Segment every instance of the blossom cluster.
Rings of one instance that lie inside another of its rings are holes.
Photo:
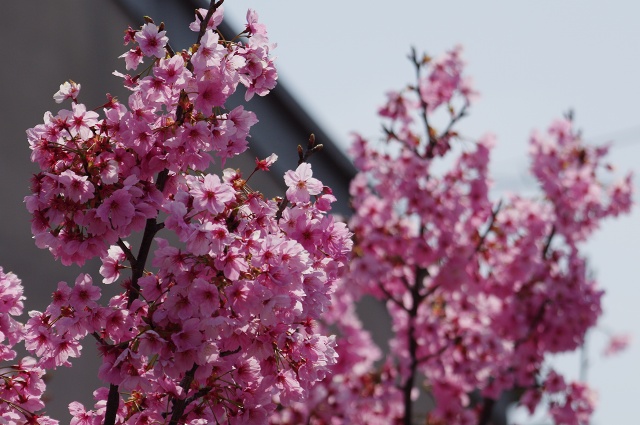
[[[594,408],[595,394],[584,382],[570,382],[549,367],[547,355],[577,349],[600,315],[602,291],[589,273],[580,248],[604,219],[629,212],[632,204],[631,175],[614,184],[602,176],[614,168],[605,162],[608,147],[585,146],[571,119],[556,120],[546,133],[536,132],[531,136],[531,170],[542,190],[535,198],[512,195],[492,201],[489,162],[495,138],[489,134],[469,143],[455,128],[476,99],[459,46],[436,59],[411,55],[419,79],[400,91],[392,92],[378,114],[384,119],[384,139],[376,144],[357,135],[351,150],[359,172],[350,185],[354,213],[347,225],[329,214],[336,197],[314,175],[307,158],[318,149],[313,138],[295,169],[284,173],[285,195],[270,200],[246,184],[256,172],[268,172],[278,155],[256,160],[256,167],[246,179],[240,169],[211,172],[210,168],[246,151],[256,115],[242,105],[229,110],[225,105],[233,94],[244,89],[245,101],[268,94],[278,81],[267,31],[255,12],[249,10],[243,31],[229,41],[217,30],[224,16],[221,0],[199,10],[190,26],[196,43],[182,50],[173,49],[164,26],[148,18],[142,28],[125,31],[125,73],[115,72],[131,92],[125,103],[108,95],[105,104],[93,109],[79,102],[80,83],[63,82],[53,100],[71,105],[54,113],[46,112],[42,123],[27,131],[32,161],[40,167],[26,199],[35,242],[67,266],[99,258],[101,283],[83,272],[73,283],[59,282],[45,311],[31,311],[25,323],[16,319],[24,310],[21,281],[0,267],[0,423],[57,424],[44,410],[45,371],[73,365],[87,339],[98,345],[102,363],[97,373],[106,385],[94,391],[94,406],[70,403],[71,425],[160,424],[409,424],[422,414],[427,425],[488,425],[495,402],[505,393],[517,394],[519,403],[532,411],[545,402],[556,424],[585,425]],[[394,335],[386,350],[378,348],[358,317],[355,304],[366,295],[385,303]],[[109,299],[102,298],[102,285],[120,285],[122,291]],[[422,387],[434,402],[429,411],[417,402]],[[608,351],[616,352],[629,341],[618,337]],[[31,356],[18,358],[21,343]]]
[[[582,344],[586,331],[595,325],[601,313],[601,291],[589,273],[579,244],[590,236],[602,219],[628,212],[631,205],[631,176],[607,185],[610,166],[603,164],[607,148],[586,146],[569,118],[554,121],[547,133],[535,132],[531,138],[532,172],[537,179],[543,194],[529,198],[510,194],[499,201],[490,200],[489,157],[496,138],[488,134],[471,143],[452,143],[461,139],[454,126],[466,114],[476,95],[466,76],[459,47],[438,58],[412,56],[420,81],[398,92],[391,92],[379,113],[384,119],[385,140],[375,144],[357,135],[351,151],[359,173],[350,185],[354,212],[349,224],[355,235],[354,256],[333,301],[339,317],[327,316],[327,325],[339,330],[338,346],[348,345],[350,350],[339,358],[333,373],[315,389],[315,403],[291,407],[280,423],[344,424],[355,423],[409,423],[422,413],[429,424],[488,424],[496,401],[505,393],[522,394],[518,401],[532,411],[545,401],[556,424],[586,424],[596,399],[585,383],[569,382],[548,368],[547,355],[574,350]],[[382,364],[373,365],[380,355],[359,322],[340,306],[343,299],[359,300],[365,294],[382,300],[390,313],[394,335]],[[435,405],[429,410],[415,400],[420,388],[427,388]],[[434,124],[441,117],[443,130],[438,131]],[[384,410],[376,410],[383,399]]]
[[[0,417],[3,423],[21,423],[49,425],[57,423],[46,416],[34,414],[45,407],[42,398],[46,386],[43,379],[45,372],[44,368],[32,357],[23,357],[16,361],[17,353],[13,348],[25,339],[26,330],[23,324],[15,318],[23,313],[24,305],[23,287],[19,278],[11,272],[6,273],[0,266],[0,354],[2,383],[0,387]]]
[[[247,86],[246,99],[255,93],[263,95],[275,86],[277,76],[269,52],[271,47],[263,27],[257,24],[256,14],[248,14],[247,33],[250,37],[245,45],[223,41],[213,27],[206,31],[199,42],[187,51],[171,54],[166,53],[168,38],[154,23],[147,23],[139,30],[129,29],[124,40],[136,46],[124,55],[128,69],[135,70],[146,56],[152,61],[151,68],[133,76],[120,74],[132,92],[126,105],[110,97],[103,108],[104,118],[76,101],[80,85],[64,84],[55,96],[57,100],[74,99],[71,110],[62,109],[56,114],[46,113],[43,123],[28,131],[28,139],[32,149],[32,159],[42,170],[32,181],[32,195],[26,199],[29,212],[33,214],[32,229],[38,246],[48,249],[65,264],[82,264],[89,258],[101,255],[118,240],[144,228],[147,219],[153,218],[176,185],[170,183],[164,193],[153,177],[162,172],[172,179],[189,170],[202,173],[213,160],[212,152],[221,162],[247,150],[249,129],[258,121],[254,114],[240,106],[226,113],[221,109],[240,83]],[[212,22],[222,16],[221,7]]]
[[[224,104],[242,85],[245,89],[245,100],[266,95],[276,84],[277,74],[270,54],[273,47],[255,12],[249,10],[245,30],[230,42],[217,31],[224,9],[213,1],[209,9],[199,9],[190,28],[198,34],[195,45],[177,52],[171,46],[163,24],[157,25],[150,19],[139,29],[127,29],[124,42],[132,47],[123,56],[128,71],[135,71],[145,62],[145,70],[131,74],[117,73],[131,93],[125,104],[110,96],[102,107],[92,110],[78,101],[80,84],[65,82],[54,96],[55,102],[71,101],[71,108],[45,114],[43,123],[27,131],[33,160],[42,170],[32,178],[31,194],[25,198],[36,244],[67,265],[100,258],[103,284],[120,283],[124,291],[108,300],[102,300],[100,286],[87,274],[80,275],[73,286],[60,282],[46,311],[32,312],[24,328],[9,318],[22,310],[20,291],[2,274],[4,307],[0,316],[8,328],[2,331],[9,343],[4,351],[7,361],[16,356],[10,348],[21,339],[36,358],[12,369],[16,380],[0,383],[1,392],[24,385],[23,399],[2,406],[1,419],[29,418],[42,408],[43,370],[72,365],[73,359],[81,355],[83,340],[89,336],[99,346],[102,362],[98,375],[108,386],[94,391],[95,405],[89,408],[76,401],[69,406],[73,425],[168,423],[264,423],[277,406],[304,400],[314,382],[324,379],[337,357],[334,338],[320,332],[314,323],[326,309],[352,245],[349,229],[328,214],[335,197],[313,175],[310,163],[303,162],[285,175],[286,199],[270,199],[250,189],[240,170],[227,169],[220,175],[207,171],[212,162],[223,163],[247,149],[250,129],[258,119],[241,105],[228,111]],[[267,171],[277,156],[257,161],[256,171]],[[143,234],[137,248],[128,239],[136,232]]]

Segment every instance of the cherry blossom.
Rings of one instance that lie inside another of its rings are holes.
[[[286,195],[289,200],[293,202],[309,202],[310,198],[310,195],[319,195],[322,191],[322,184],[316,179],[312,177],[311,165],[307,163],[301,163],[295,171],[289,171],[284,175],[285,183],[288,187]]]
[[[248,87],[247,93],[265,95],[275,85],[276,75],[266,31],[255,13],[249,13],[251,29],[230,42],[214,31],[224,15],[214,2],[208,10],[199,11],[191,27],[202,31],[193,48],[176,52],[169,48],[164,26],[156,26],[149,17],[141,29],[127,29],[124,43],[134,45],[123,56],[126,68],[134,71],[145,56],[154,58],[147,73],[136,75],[119,74],[131,94],[123,104],[109,96],[101,116],[73,98],[72,110],[46,114],[43,123],[27,131],[33,159],[42,169],[32,180],[32,194],[24,199],[33,217],[32,226],[37,245],[48,249],[64,264],[81,264],[98,256],[104,284],[120,283],[123,291],[106,300],[89,275],[81,274],[73,286],[61,281],[51,303],[44,311],[32,311],[26,325],[13,332],[35,357],[35,372],[73,366],[85,343],[97,344],[103,362],[97,374],[109,387],[96,390],[94,407],[73,403],[68,407],[76,424],[154,423],[167,420],[171,423],[264,423],[280,404],[300,403],[336,361],[335,338],[318,332],[312,325],[329,306],[330,295],[345,266],[352,245],[350,232],[330,216],[331,192],[312,176],[308,163],[287,174],[297,176],[307,195],[302,204],[286,205],[249,189],[239,170],[225,170],[221,177],[206,169],[217,158],[222,162],[247,150],[251,128],[258,118],[242,105],[227,111],[225,103],[240,83]],[[296,231],[286,232],[280,214],[297,216]],[[258,164],[255,171],[267,171],[277,157],[274,153]],[[320,207],[311,202],[310,194],[327,193]],[[143,235],[137,246],[129,238],[138,231]],[[64,86],[56,97],[64,98],[71,89]],[[6,409],[9,415],[24,414],[22,410]],[[301,187],[293,198],[304,198]],[[38,401],[35,412],[44,406]]]
[[[201,209],[205,209],[212,214],[217,214],[224,211],[226,204],[235,199],[235,192],[229,184],[221,182],[219,177],[215,175],[206,175],[201,183],[196,179],[193,184],[189,194],[193,197],[194,206]]]
[[[56,103],[62,103],[65,99],[70,99],[74,101],[76,100],[78,95],[81,88],[81,85],[74,82],[70,80],[60,85],[60,90],[53,95],[53,97]]]
[[[603,352],[603,355],[608,357],[619,353],[625,350],[632,341],[631,335],[627,334],[616,334],[611,337],[606,347]]]
[[[569,118],[556,120],[546,132],[534,132],[531,138],[532,172],[540,184],[540,196],[490,199],[489,160],[496,138],[489,134],[460,144],[456,127],[476,99],[459,46],[437,58],[410,56],[418,74],[416,83],[391,93],[379,112],[384,121],[384,143],[375,145],[357,135],[352,150],[359,173],[350,185],[354,214],[346,223],[331,215],[334,192],[313,176],[309,157],[321,148],[311,136],[307,153],[300,148],[298,168],[284,173],[285,197],[268,198],[247,184],[255,172],[268,172],[278,156],[274,153],[260,160],[247,178],[239,168],[213,172],[209,167],[246,152],[257,116],[243,106],[227,107],[227,100],[240,88],[247,99],[268,94],[278,80],[267,30],[254,11],[248,11],[245,30],[229,41],[217,30],[224,16],[220,1],[198,10],[189,28],[198,33],[190,46],[170,46],[166,30],[147,17],[142,28],[125,30],[124,73],[116,72],[131,95],[121,102],[111,96],[98,109],[79,102],[79,83],[62,83],[54,101],[72,100],[71,109],[45,113],[41,123],[26,131],[32,160],[39,167],[25,200],[36,245],[51,252],[64,266],[99,259],[102,283],[81,272],[73,283],[57,282],[50,305],[19,322],[25,301],[20,279],[0,268],[0,400],[0,422],[55,424],[44,412],[45,372],[61,367],[73,367],[87,343],[97,345],[102,363],[96,373],[105,384],[93,392],[95,404],[70,403],[71,424],[291,424],[412,423],[420,411],[418,392],[426,388],[435,406],[420,421],[432,424],[487,424],[496,400],[507,391],[522,394],[518,402],[532,411],[543,402],[557,423],[586,424],[595,406],[595,393],[583,382],[569,382],[547,365],[548,355],[577,349],[600,316],[603,292],[589,272],[580,247],[605,219],[628,212],[632,204],[631,176],[612,183],[605,162],[607,147],[586,146]],[[358,316],[354,304],[366,296],[376,298],[388,309],[393,336],[387,347],[377,347]],[[101,285],[113,283],[110,297],[102,297]],[[146,56],[151,59],[144,72],[134,73]],[[31,355],[19,359],[19,343]],[[618,348],[626,341],[618,338],[612,347]]]
[[[141,30],[136,32],[134,37],[142,52],[146,56],[154,56],[162,59],[165,55],[165,51],[164,47],[168,41],[168,37],[166,37],[166,31],[160,30],[154,23],[147,23],[142,26]]]
[[[437,59],[410,55],[418,74],[418,84],[389,94],[387,103],[379,110],[387,143],[381,145],[357,136],[351,150],[359,173],[350,185],[354,212],[348,224],[356,237],[349,270],[332,296],[331,307],[320,325],[338,332],[338,361],[305,403],[293,404],[273,417],[275,423],[345,424],[350,423],[414,423],[421,410],[429,424],[489,424],[494,403],[505,393],[524,391],[519,403],[533,411],[544,403],[557,424],[585,424],[595,407],[595,393],[583,382],[566,382],[560,374],[549,371],[547,356],[577,349],[600,316],[602,292],[589,274],[578,243],[589,237],[602,219],[630,211],[631,202],[630,176],[612,184],[604,163],[607,147],[586,147],[569,119],[555,121],[547,132],[535,132],[531,138],[532,171],[540,183],[542,194],[531,198],[509,195],[500,200],[490,200],[489,160],[496,138],[490,134],[457,147],[456,125],[477,97],[464,72],[459,46]],[[366,294],[382,300],[390,316],[394,335],[389,344],[389,353],[384,359],[354,313],[352,304]],[[312,222],[300,222],[301,213],[294,209],[283,212],[287,234],[295,235],[307,249],[317,242]],[[305,191],[308,175],[290,172],[286,177],[288,200],[303,201],[310,198]],[[428,413],[415,396],[425,387],[434,405]],[[449,118],[438,132],[432,118],[444,107]]]
[[[266,158],[262,160],[256,158],[256,164],[257,168],[264,171],[268,171],[270,166],[277,160],[278,156],[276,154],[272,154]]]

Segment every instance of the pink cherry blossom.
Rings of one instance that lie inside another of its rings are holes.
[[[223,211],[226,204],[235,199],[235,192],[231,186],[226,183],[221,182],[220,178],[216,175],[206,175],[202,182],[195,180],[191,189],[190,193],[193,197],[194,206],[204,210],[205,209],[213,214],[217,214]]]
[[[311,165],[308,163],[301,163],[295,171],[290,170],[286,172],[284,177],[285,183],[288,187],[286,194],[288,199],[292,202],[309,202],[310,198],[310,195],[319,195],[322,191],[322,184],[316,179],[312,177]]]
[[[631,342],[632,338],[630,334],[619,334],[611,336],[611,337],[606,347],[603,352],[603,355],[608,357],[619,353],[625,350]]]
[[[156,25],[152,23],[147,23],[142,26],[140,31],[136,32],[135,39],[144,55],[149,57],[154,56],[158,58],[163,58],[165,54],[164,46],[168,43],[168,37],[165,36],[166,31],[160,31]]]
[[[202,38],[198,49],[192,58],[192,63],[194,67],[194,72],[201,75],[207,70],[219,65],[227,50],[222,44],[219,44],[219,34],[213,31],[206,31]]]
[[[56,103],[62,103],[64,100],[69,99],[76,101],[81,87],[81,85],[76,83],[70,80],[60,85],[59,91],[54,94],[53,97]]]
[[[120,276],[120,270],[125,268],[124,263],[126,256],[121,247],[117,246],[112,246],[107,250],[107,255],[102,258],[102,264],[99,270],[100,273],[103,277],[103,283],[108,284],[115,282]],[[131,244],[125,243],[128,248]]]
[[[142,63],[144,59],[144,55],[140,47],[136,47],[135,49],[131,49],[125,53],[120,56],[120,58],[125,58],[126,70],[134,70]]]
[[[71,200],[82,203],[86,202],[90,199],[94,198],[94,193],[95,189],[92,183],[89,181],[87,176],[79,176],[71,170],[64,170],[57,178],[58,182],[63,186],[67,195]]]
[[[632,203],[627,183],[605,184],[601,176],[606,169],[597,166],[607,149],[584,147],[570,122],[556,122],[546,134],[535,134],[532,138],[533,172],[541,182],[544,196],[526,198],[513,195],[497,202],[490,199],[489,160],[495,137],[488,135],[462,150],[451,149],[457,138],[453,128],[474,95],[464,75],[460,49],[455,49],[436,61],[416,60],[419,82],[391,95],[381,111],[388,148],[357,136],[353,151],[359,172],[351,187],[354,214],[348,223],[355,234],[354,254],[348,269],[332,295],[331,306],[320,325],[337,331],[339,360],[319,386],[315,387],[305,403],[293,405],[273,416],[276,423],[362,423],[411,423],[420,386],[426,385],[436,406],[428,413],[428,423],[478,424],[501,394],[517,388],[526,389],[521,402],[533,412],[539,404],[546,403],[557,423],[586,423],[594,407],[593,393],[582,383],[567,383],[559,373],[547,372],[546,358],[551,354],[575,350],[600,316],[602,291],[590,277],[577,242],[585,239],[604,217],[614,216]],[[384,365],[377,368],[365,354],[373,344],[352,310],[351,303],[366,294],[382,300],[390,316],[394,333]],[[281,227],[311,253],[325,229],[297,207],[283,209]],[[430,128],[422,135],[419,126],[445,105],[451,118],[450,129],[440,135]],[[285,176],[289,201],[300,202],[294,191],[302,177],[290,170]],[[433,165],[446,156],[437,173]],[[325,209],[319,198],[313,206]],[[256,262],[271,264],[257,255]],[[334,222],[332,236],[340,232]]]
[[[224,13],[224,8],[225,7],[221,6],[216,9],[212,15],[211,19],[207,23],[207,29],[214,30],[219,26],[223,19]],[[207,14],[207,9],[199,8],[196,15],[196,20],[189,25],[189,28],[193,31],[198,32],[200,29],[201,21]]]
[[[266,171],[268,171],[270,166],[274,164],[278,158],[277,154],[272,154],[266,158],[262,160],[256,158],[255,163],[256,161],[256,167],[261,170]]]
[[[495,138],[489,135],[460,144],[456,126],[475,97],[458,47],[435,59],[412,57],[418,76],[414,83],[391,93],[379,112],[384,120],[384,149],[358,136],[352,150],[359,173],[350,186],[354,213],[348,224],[329,214],[335,193],[315,178],[307,161],[285,173],[286,199],[268,197],[249,188],[242,169],[214,173],[207,167],[245,152],[256,115],[242,106],[226,108],[227,99],[244,84],[246,100],[275,88],[277,76],[267,31],[250,10],[244,32],[226,41],[217,31],[224,13],[214,1],[207,9],[200,9],[190,27],[199,33],[189,45],[168,47],[166,33],[148,19],[144,27],[125,31],[125,68],[136,69],[145,56],[152,58],[145,73],[121,76],[130,96],[122,104],[108,94],[105,105],[89,110],[76,99],[80,85],[63,83],[54,100],[72,99],[72,109],[44,115],[42,123],[27,131],[32,161],[41,168],[31,181],[31,194],[25,198],[36,245],[49,251],[65,265],[99,259],[104,284],[120,281],[105,300],[89,274],[81,273],[72,286],[60,281],[45,311],[31,311],[25,323],[18,321],[25,300],[18,277],[0,270],[0,359],[11,362],[0,381],[0,422],[52,424],[56,421],[43,415],[44,372],[61,366],[72,367],[88,343],[97,345],[102,364],[96,373],[107,385],[94,391],[95,404],[70,403],[73,424],[217,423],[240,424],[384,424],[412,422],[418,391],[427,388],[435,405],[423,423],[479,424],[502,393],[522,391],[521,404],[532,410],[544,402],[557,423],[586,423],[596,404],[593,392],[584,383],[570,382],[548,368],[547,356],[577,349],[600,316],[602,292],[589,272],[579,243],[588,238],[604,219],[629,211],[632,204],[631,176],[612,184],[602,176],[607,147],[586,147],[568,118],[531,137],[532,172],[540,182],[542,196],[491,198],[490,157]],[[393,336],[386,351],[376,346],[357,315],[355,303],[365,296],[379,299],[387,310]],[[268,171],[278,157],[274,154],[257,161],[254,171]],[[429,124],[432,113],[449,119],[439,132]],[[22,343],[33,357],[18,358],[17,344]]]
[[[96,215],[105,222],[117,228],[119,227],[123,227],[129,224],[135,215],[135,208],[132,202],[132,196],[126,189],[118,189],[108,198],[104,202],[96,211]]]
[[[85,105],[81,104],[74,104],[72,106],[72,111],[63,110],[59,112],[60,117],[66,120],[69,132],[70,132],[71,136],[78,136],[83,139],[89,139],[93,134],[91,129],[97,122],[98,114],[93,111],[87,111]]]

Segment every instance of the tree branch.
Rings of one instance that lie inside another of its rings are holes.
[[[403,310],[408,312],[407,308],[402,302],[398,300],[385,288],[381,282],[378,282],[378,287],[383,293],[387,299],[391,301]]]
[[[550,233],[548,237],[542,252],[542,258],[545,259],[547,258],[547,255],[551,245],[552,240],[555,235],[556,229],[555,225],[553,225]]]
[[[106,425],[111,425],[115,424],[117,412],[119,404],[120,397],[118,387],[117,385],[110,384],[106,408],[104,423]]]
[[[485,232],[481,235],[480,240],[479,240],[474,253],[478,253],[482,247],[483,244],[491,230],[494,224],[498,214],[502,206],[502,201],[501,199],[498,203],[498,204],[494,210],[492,211],[492,215],[489,222],[488,226]]]
[[[173,399],[173,410],[169,424],[170,425],[178,425],[181,418],[184,413],[184,411],[188,404],[187,401],[189,399]],[[199,366],[195,363],[192,368],[186,373],[181,382],[180,385],[182,387],[186,394],[194,379],[195,372]]]
[[[421,70],[424,63],[423,61],[418,59],[415,47],[412,47],[410,56],[409,57],[415,67],[416,75],[416,85],[415,90],[420,101],[421,111],[420,115],[424,124],[428,141],[425,153],[425,157],[429,159],[433,158],[433,152],[437,144],[437,139],[434,134],[433,130],[429,124],[428,115],[428,104],[421,95],[419,86],[420,82]]]
[[[212,16],[219,7],[223,4],[224,0],[220,0],[217,2],[211,1],[209,8],[206,15],[200,24],[200,27],[197,39],[196,44],[200,44],[200,42],[205,33],[209,22]]]
[[[143,276],[146,263],[151,247],[153,239],[158,231],[165,226],[157,223],[157,218],[149,218],[146,222],[143,238],[136,258],[123,242],[119,241],[119,245],[127,257],[132,267],[132,278],[127,301],[127,307],[128,309],[139,296],[140,292],[139,279]],[[119,404],[119,395],[118,386],[111,383],[107,402],[104,425],[114,425]],[[209,21],[217,8],[221,6],[224,0],[220,0],[217,2],[211,1],[207,14],[200,24],[200,28],[196,44],[199,44],[206,31]],[[156,182],[156,188],[162,192],[170,172],[166,169],[159,173]],[[176,123],[179,125],[184,122],[184,117],[186,112],[179,103],[176,113]],[[192,71],[193,68],[189,62],[186,67]]]
[[[409,327],[407,335],[408,339],[408,348],[410,361],[409,370],[409,374],[402,388],[404,407],[404,425],[411,425],[413,413],[413,402],[411,397],[415,383],[417,372],[418,361],[417,356],[418,343],[415,334],[415,320],[417,316],[419,306],[426,296],[420,294],[420,290],[422,286],[422,281],[428,274],[426,269],[418,267],[415,273],[415,279],[411,292],[412,303],[411,308],[407,311]]]
[[[491,418],[492,411],[496,401],[490,398],[485,398],[482,409],[479,419],[478,425],[488,425]]]

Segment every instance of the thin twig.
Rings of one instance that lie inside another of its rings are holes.
[[[407,312],[409,311],[407,307],[400,301],[393,296],[383,285],[381,282],[378,282],[378,287],[383,293],[387,299],[391,301],[398,306],[403,310]]]
[[[440,357],[450,346],[446,345],[442,347],[439,350],[434,353],[427,355],[424,356],[418,359],[417,360],[418,364],[422,363],[426,361],[436,357]],[[458,342],[457,340],[453,340],[454,344]]]
[[[439,138],[445,137],[451,131],[453,127],[457,122],[458,121],[466,115],[467,110],[469,106],[469,103],[465,103],[459,112],[452,118],[447,127],[438,137]]]
[[[200,44],[201,39],[205,35],[208,24],[211,18],[217,9],[223,4],[224,0],[220,0],[216,2],[211,1],[209,8],[206,15],[200,24],[200,27],[196,44]]]
[[[416,75],[416,85],[415,90],[420,101],[421,111],[420,115],[424,124],[428,141],[425,153],[425,157],[428,159],[433,158],[433,153],[438,141],[434,135],[428,119],[428,104],[424,99],[420,92],[420,84],[421,72],[424,61],[418,60],[416,50],[413,46],[409,57],[415,67]]]
[[[556,231],[556,229],[555,225],[553,225],[550,233],[543,249],[542,254],[542,258],[545,259],[547,258],[547,255],[551,245],[552,240],[555,235]]]
[[[500,200],[496,208],[492,210],[492,214],[487,228],[485,232],[481,236],[474,253],[478,253],[481,249],[488,235],[492,229],[495,222],[498,214],[502,206],[502,200]]]

